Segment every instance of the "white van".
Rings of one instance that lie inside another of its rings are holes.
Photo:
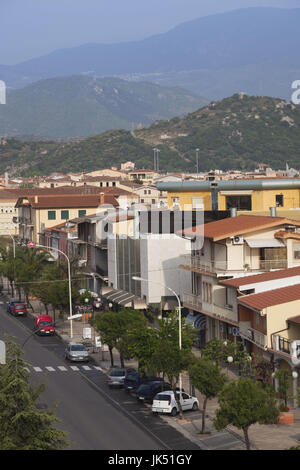
[[[174,395],[174,391],[165,391],[159,393],[154,397],[152,407],[152,413],[167,413],[173,415],[171,416],[176,416],[179,411],[179,408]],[[189,395],[182,391],[180,402],[181,400],[182,411],[191,410],[195,411],[198,410],[199,404],[198,399]]]

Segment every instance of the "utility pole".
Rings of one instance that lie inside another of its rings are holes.
[[[199,172],[199,160],[198,156],[199,148],[197,148],[196,151],[196,166],[197,176]]]

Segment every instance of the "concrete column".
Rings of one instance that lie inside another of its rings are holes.
[[[298,377],[294,378],[293,379],[292,385],[293,391],[293,396],[297,396],[298,378]],[[293,401],[293,408],[297,409],[296,408],[298,407],[297,402],[297,398],[294,398]],[[299,375],[299,369],[294,368],[292,371],[292,373],[295,372]]]

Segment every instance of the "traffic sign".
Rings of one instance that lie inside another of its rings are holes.
[[[34,247],[35,246],[35,242],[34,241],[30,241],[28,244],[29,247]]]

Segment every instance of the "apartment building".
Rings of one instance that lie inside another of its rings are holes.
[[[38,243],[40,235],[48,228],[59,224],[71,219],[95,213],[97,208],[103,204],[109,204],[113,207],[117,207],[118,203],[113,196],[93,194],[66,194],[64,195],[39,195],[23,197],[19,197],[15,207],[18,209],[19,231],[19,235],[22,240],[27,241],[33,240]]]
[[[156,186],[159,190],[168,192],[168,207],[173,208],[174,204],[179,206],[181,210],[189,210],[193,208],[198,198],[202,198],[204,210],[229,210],[233,208],[243,213],[253,213],[259,215],[268,215],[270,206],[276,208],[278,215],[299,219],[300,217],[298,209],[300,206],[300,178],[287,178],[227,180],[216,180],[214,177],[212,181],[192,181],[170,182],[158,182]]]
[[[185,230],[184,235],[191,238],[191,254],[182,257],[180,268],[192,273],[192,281],[190,290],[183,295],[183,305],[190,309],[190,314],[195,316],[200,314],[205,316],[206,324],[206,340],[214,338],[228,338],[234,341],[239,323],[237,305],[237,301],[233,292],[222,285],[220,281],[231,278],[247,276],[251,273],[262,273],[300,265],[300,256],[298,255],[300,226],[299,222],[284,218],[242,215],[208,223],[203,226],[203,236],[199,235],[192,229]],[[284,235],[294,237],[285,239]]]

